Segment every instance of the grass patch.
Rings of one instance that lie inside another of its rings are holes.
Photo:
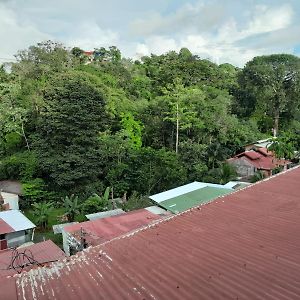
[[[59,220],[59,216],[62,216],[64,213],[64,208],[54,208],[51,212],[50,216],[49,217],[49,221],[48,228],[45,230],[41,230],[40,228],[36,228],[33,242],[36,242],[35,243],[50,239],[51,240],[61,248],[62,248],[62,235],[60,234],[54,234],[53,231],[52,226],[61,223]],[[35,217],[32,209],[28,209],[24,211],[24,215],[35,224],[36,224]],[[81,222],[87,220],[85,216],[85,215],[80,214],[75,217],[75,221]]]

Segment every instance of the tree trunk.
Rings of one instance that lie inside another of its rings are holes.
[[[29,143],[28,142],[25,132],[23,123],[22,121],[21,125],[23,136],[25,140],[28,151],[30,151]]]
[[[177,101],[176,108],[176,145],[175,150],[177,154],[178,152],[179,136],[179,106]]]
[[[276,110],[275,112],[274,121],[273,136],[276,137],[277,137],[278,133],[279,125],[279,110]]]

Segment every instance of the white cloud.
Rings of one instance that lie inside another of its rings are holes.
[[[118,45],[120,42],[118,33],[111,30],[106,30],[101,28],[94,22],[85,22],[81,24],[77,25],[74,31],[65,41],[67,45],[72,47],[75,46],[80,47],[86,50],[92,50],[95,48],[106,47],[114,45]]]
[[[150,36],[158,32],[164,34],[171,34],[181,33],[189,31],[195,31],[193,32],[208,30],[216,27],[224,16],[224,11],[221,5],[215,3],[211,4],[205,4],[201,1],[199,1],[194,5],[188,3],[184,5],[178,10],[167,15],[163,15],[158,12],[154,12],[145,19],[137,19],[131,23],[131,33],[145,37]]]
[[[14,11],[9,9],[5,7],[4,3],[0,3],[0,42],[1,40],[0,52],[1,62],[5,58],[14,59],[13,55],[19,50],[23,49],[42,40],[45,40],[51,38],[49,35],[40,31],[31,24],[27,22],[23,23],[19,23],[17,16]]]
[[[146,38],[141,49],[140,45],[137,51],[141,56],[143,50],[145,55],[152,53],[158,54],[170,50],[178,50],[183,47],[189,48],[193,53],[198,55],[203,58],[208,58],[217,63],[221,63],[228,62],[242,67],[247,61],[251,60],[254,56],[268,54],[270,53],[270,49],[267,45],[258,47],[254,45],[247,45],[247,42],[241,44],[241,41],[247,41],[247,39],[256,38],[260,35],[271,34],[286,30],[291,25],[293,17],[293,12],[291,6],[287,5],[283,5],[278,7],[269,7],[260,5],[255,7],[249,16],[251,17],[242,22],[236,17],[231,17],[222,24],[216,32],[211,31],[187,34],[171,37],[157,34]],[[291,51],[290,47],[286,47],[278,40],[278,45],[272,49],[284,51]],[[185,13],[188,10],[184,9]],[[273,41],[275,42],[274,36]]]
[[[114,45],[120,48],[125,56],[136,58],[153,53],[158,54],[172,50],[178,51],[181,47],[186,47],[203,58],[209,58],[213,61],[222,63],[227,61],[240,66],[257,55],[268,54],[276,52],[284,52],[293,53],[293,48],[300,43],[300,4],[295,0],[289,0],[283,4],[278,0],[245,0],[241,1],[233,0],[154,0],[150,2],[133,0],[124,1],[114,0],[109,1],[99,0],[88,0],[81,2],[66,0],[41,1],[37,0],[0,0],[0,36],[1,40],[0,57],[12,57],[19,49],[23,49],[42,40],[51,39],[60,41],[69,46],[78,46],[84,49],[92,49],[97,47]]]

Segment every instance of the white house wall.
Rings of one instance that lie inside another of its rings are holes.
[[[16,194],[9,193],[3,192],[1,192],[1,194],[4,200],[4,204],[9,204],[9,208],[13,210],[19,210],[19,196]]]

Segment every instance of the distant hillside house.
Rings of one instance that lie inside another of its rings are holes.
[[[285,171],[291,163],[290,161],[282,159],[277,159],[274,155],[272,151],[269,151],[265,148],[257,148],[256,150],[252,150],[241,153],[232,158],[228,159],[227,162],[235,167],[238,175],[243,178],[248,178],[254,175],[258,171],[262,171],[266,177],[272,176],[272,171],[278,167],[282,167]]]
[[[0,250],[12,247],[17,247],[23,244],[32,240],[33,232],[36,226],[19,211],[17,210],[10,210],[6,211],[0,211]]]

